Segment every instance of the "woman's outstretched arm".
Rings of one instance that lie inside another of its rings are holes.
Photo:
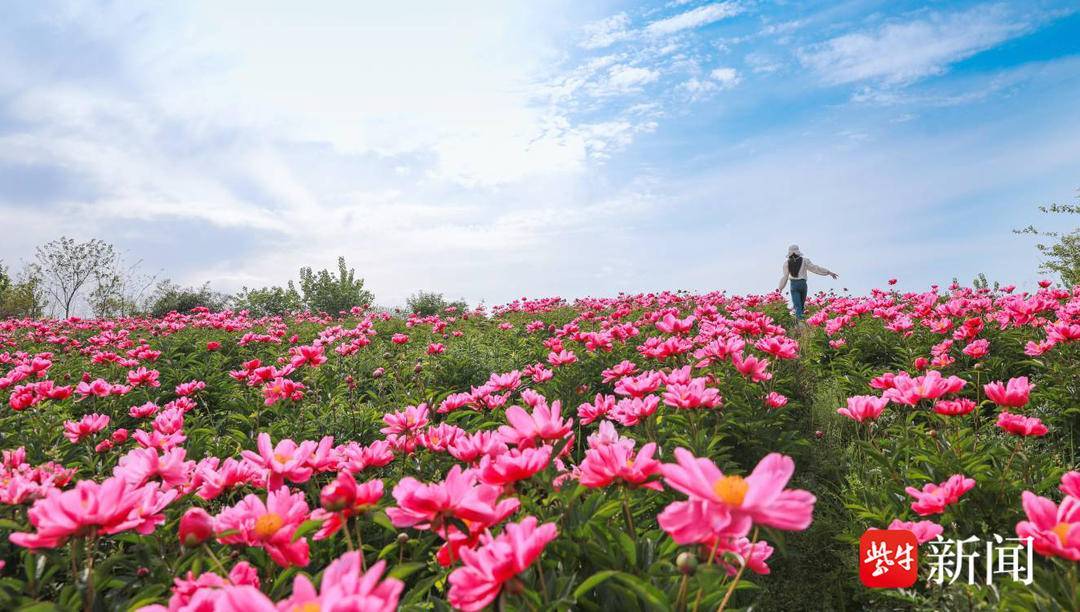
[[[806,262],[806,269],[817,274],[825,276],[830,276],[837,279],[838,275],[837,274],[827,269],[822,266],[817,265],[808,260]]]

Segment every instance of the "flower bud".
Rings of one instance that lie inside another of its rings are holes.
[[[697,556],[689,552],[682,552],[677,556],[676,565],[680,572],[685,575],[693,575],[696,571],[699,562]]]
[[[200,508],[194,507],[185,512],[180,520],[179,527],[179,539],[182,545],[188,547],[194,547],[206,541],[212,535],[212,518],[206,511]]]
[[[321,490],[320,499],[320,503],[325,510],[332,512],[338,512],[353,504],[356,496],[356,488],[355,481],[350,474],[343,473],[339,478],[329,483]]]
[[[399,533],[397,537],[397,541],[399,545],[403,545],[409,541],[409,537],[408,534],[404,533]]]
[[[118,444],[125,442],[128,439],[129,433],[128,429],[120,428],[114,431],[111,436],[112,441]]]
[[[815,437],[819,439],[823,438],[824,436],[824,432],[820,430],[816,430],[818,431],[815,431]]]
[[[382,377],[385,373],[385,369],[382,367],[378,367],[373,371],[371,375],[372,377],[377,379]]]

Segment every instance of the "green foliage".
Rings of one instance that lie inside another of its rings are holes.
[[[422,291],[418,291],[408,298],[407,303],[407,309],[411,312],[421,316],[444,315],[448,308],[454,308],[458,312],[467,310],[467,304],[462,300],[457,300],[449,303],[444,297],[442,293]]]
[[[223,308],[227,300],[226,296],[211,290],[208,282],[198,288],[192,287],[180,287],[166,278],[158,283],[148,301],[147,310],[151,316],[161,317],[171,312],[186,313],[197,307],[204,307],[215,311]]]
[[[300,286],[305,307],[314,312],[323,312],[329,314],[336,314],[349,311],[353,306],[366,307],[372,303],[374,296],[371,292],[363,289],[364,282],[362,278],[356,278],[354,270],[346,266],[345,257],[339,257],[337,274],[324,269],[315,274],[309,266],[300,269]]]
[[[246,310],[253,316],[257,317],[268,316],[281,316],[303,310],[303,300],[290,280],[285,288],[277,286],[252,289],[245,287],[236,295],[232,299],[232,308],[237,311]]]
[[[4,266],[0,265],[0,319],[15,318],[37,318],[43,316],[47,303],[45,292],[40,274],[35,265],[26,266],[17,278],[13,279]]]
[[[1039,230],[1033,224],[1027,227],[1013,232],[1020,234],[1034,235],[1043,239],[1036,246],[1044,258],[1041,268],[1045,272],[1057,275],[1066,286],[1072,287],[1080,283],[1080,225],[1066,231],[1057,231]],[[1080,215],[1080,205],[1056,204],[1040,206],[1039,210],[1045,214],[1065,217],[1063,222],[1067,224],[1077,223],[1076,217]]]

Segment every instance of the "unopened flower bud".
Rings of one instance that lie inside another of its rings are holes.
[[[385,369],[382,367],[378,367],[373,371],[371,375],[372,377],[377,379],[382,377],[385,373]]]
[[[399,533],[397,537],[397,541],[399,545],[403,545],[409,541],[409,537],[408,534],[404,533]]]
[[[209,539],[212,533],[212,518],[206,511],[201,508],[193,507],[186,511],[180,520],[179,527],[179,540],[182,545],[188,547],[195,547]]]
[[[696,571],[699,562],[696,555],[689,552],[682,552],[677,556],[676,565],[680,572],[685,575],[693,575]]]

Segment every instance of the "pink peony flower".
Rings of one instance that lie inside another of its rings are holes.
[[[553,522],[537,526],[537,518],[530,516],[518,523],[507,524],[502,534],[496,537],[485,536],[476,550],[462,548],[461,553],[463,565],[451,573],[448,579],[451,586],[448,594],[451,605],[466,612],[480,611],[495,600],[504,584],[528,568],[539,556],[547,544],[557,536],[557,527]]]
[[[71,421],[64,421],[64,428],[65,430],[64,435],[71,443],[76,444],[107,427],[110,421],[109,415],[95,414],[85,415],[79,422]]]
[[[214,519],[214,530],[220,543],[230,545],[239,544],[263,548],[280,567],[305,566],[309,563],[309,548],[306,536],[293,541],[294,532],[308,517],[308,508],[303,491],[293,493],[285,486],[269,492],[265,503],[258,495],[250,494],[234,506],[225,508]]]
[[[445,532],[446,519],[453,517],[465,521],[489,522],[509,505],[516,507],[519,502],[515,499],[497,501],[502,491],[501,487],[477,483],[477,474],[472,470],[464,470],[456,464],[447,474],[443,482],[423,483],[411,477],[402,478],[394,488],[392,493],[398,507],[387,508],[386,513],[395,527],[412,527],[423,530],[433,529],[437,532]]]
[[[966,398],[959,398],[952,400],[939,400],[934,403],[933,410],[939,414],[949,416],[957,416],[969,414],[977,407],[974,401]]]
[[[8,537],[13,544],[29,548],[54,548],[61,545],[70,537],[83,537],[94,527],[100,535],[114,534],[134,528],[142,523],[142,518],[135,511],[142,500],[143,490],[129,485],[123,479],[109,478],[100,484],[87,480],[78,481],[72,490],[49,489],[44,498],[36,500],[28,512],[28,517],[36,532],[31,533],[13,532]]]
[[[301,574],[294,579],[292,596],[278,604],[278,610],[325,610],[385,612],[392,612],[397,609],[399,597],[404,588],[404,583],[396,578],[388,577],[381,579],[386,568],[386,561],[379,561],[365,572],[362,568],[363,563],[359,552],[348,552],[331,563],[323,573],[319,590],[315,589],[309,578]]]
[[[1066,495],[1078,498],[1080,498],[1080,471],[1071,471],[1064,474],[1061,479],[1060,490]]]
[[[940,484],[928,483],[920,490],[913,487],[906,487],[905,491],[916,500],[911,506],[914,511],[921,516],[943,513],[947,506],[957,503],[960,497],[975,486],[976,480],[957,474],[952,476],[946,481]]]
[[[998,427],[1014,435],[1040,437],[1048,434],[1048,429],[1038,417],[1027,417],[1006,412],[1000,412],[996,424]]]
[[[959,392],[967,382],[955,376],[943,377],[937,370],[930,370],[925,375],[913,378],[902,372],[894,376],[890,382],[892,386],[884,391],[883,397],[896,403],[913,406],[923,399],[938,399],[947,394]]]
[[[706,387],[706,380],[702,378],[695,378],[687,384],[668,384],[663,396],[664,404],[681,409],[715,408],[721,405],[723,401],[717,389]]]
[[[1058,505],[1046,498],[1038,496],[1029,491],[1023,491],[1022,496],[1022,504],[1028,520],[1018,522],[1016,526],[1016,534],[1022,538],[1030,537],[1035,551],[1044,556],[1054,556],[1073,561],[1080,561],[1080,498],[1068,496]]]
[[[863,396],[854,396],[847,399],[847,407],[838,409],[837,413],[847,417],[857,422],[872,421],[878,418],[888,403],[888,399],[883,397],[881,398],[875,396],[865,395]]]
[[[313,470],[305,464],[316,448],[316,443],[312,441],[305,441],[298,445],[291,439],[280,440],[276,446],[272,446],[271,438],[268,433],[263,432],[258,435],[257,440],[258,453],[246,450],[242,451],[242,456],[256,465],[268,470],[267,488],[272,491],[284,486],[285,479],[295,483],[304,483],[311,477]]]
[[[615,480],[620,480],[631,486],[639,486],[656,490],[662,490],[662,485],[651,477],[660,473],[660,462],[652,458],[656,450],[656,443],[648,443],[641,448],[635,456],[632,447],[622,444],[606,444],[587,449],[585,458],[579,466],[580,472],[579,483],[590,488],[600,488],[610,486]]]
[[[999,381],[990,382],[984,385],[987,398],[1000,406],[1017,408],[1025,406],[1029,400],[1030,391],[1035,387],[1029,383],[1027,377],[1010,378],[1005,385]]]
[[[773,391],[768,393],[765,397],[764,401],[767,406],[771,408],[780,408],[786,405],[789,401],[787,397],[777,392]]]
[[[666,484],[687,495],[689,500],[670,503],[658,517],[659,524],[679,544],[706,542],[721,536],[737,537],[747,535],[753,523],[785,530],[803,530],[810,524],[816,498],[808,491],[784,488],[795,470],[792,458],[773,452],[761,460],[748,477],[725,475],[708,458],[697,458],[685,449],[679,448],[675,450],[676,464],[664,464],[661,468]]]
[[[889,524],[888,529],[893,530],[904,530],[911,531],[916,537],[918,544],[922,544],[934,539],[943,532],[943,527],[933,521],[925,520],[914,522],[906,522],[899,519],[895,519]]]
[[[494,456],[486,455],[481,458],[479,465],[480,479],[484,484],[506,486],[521,480],[526,480],[547,467],[551,457],[552,447],[546,445],[536,448],[516,448]]]
[[[535,403],[531,414],[527,413],[524,409],[518,406],[512,406],[506,410],[505,416],[510,425],[499,426],[499,433],[506,443],[516,445],[522,448],[537,446],[537,438],[541,441],[550,441],[559,440],[567,436],[573,429],[573,418],[561,419],[561,402],[557,400],[550,405],[541,397]]]

